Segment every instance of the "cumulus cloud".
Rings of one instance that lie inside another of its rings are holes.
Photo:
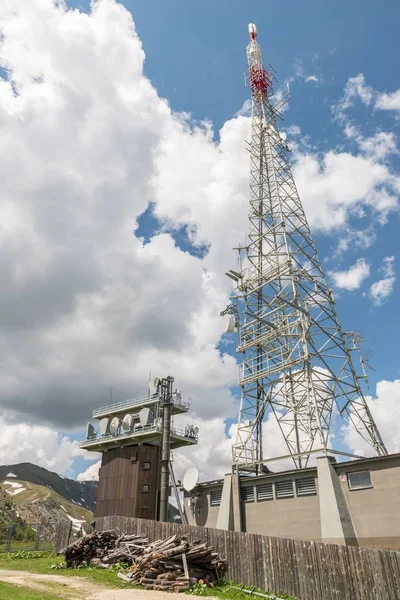
[[[143,74],[144,53],[128,10],[111,0],[93,2],[90,14],[68,9],[63,3],[22,1],[16,8],[5,2],[0,9],[2,25],[1,54],[8,78],[0,80],[1,128],[0,147],[5,158],[0,167],[2,182],[0,217],[1,274],[2,280],[0,346],[5,357],[0,374],[4,406],[38,422],[44,419],[65,429],[82,426],[94,406],[105,404],[111,383],[133,394],[142,394],[149,371],[162,375],[173,373],[186,393],[198,400],[197,411],[223,414],[231,400],[229,388],[235,377],[235,360],[220,354],[216,347],[219,337],[219,312],[225,303],[229,285],[221,282],[201,259],[179,249],[169,233],[154,235],[146,245],[134,233],[138,219],[155,195],[164,153],[176,159],[178,149],[187,147],[194,165],[197,159],[206,169],[217,156],[217,169],[223,169],[224,155],[237,142],[234,136],[215,147],[207,124],[192,131],[187,115],[175,115]]]
[[[394,266],[395,256],[391,256],[384,258],[383,264],[380,270],[383,273],[384,277],[371,285],[369,293],[375,306],[381,306],[393,292],[396,276]]]
[[[89,466],[86,470],[82,472],[77,475],[77,481],[98,481],[99,477],[99,470],[101,466],[101,460],[100,460],[95,463]]]
[[[396,111],[400,111],[400,90],[396,90],[395,92],[391,93],[383,93],[379,94],[376,100],[375,108],[381,110]]]
[[[298,150],[294,154],[294,176],[311,225],[316,229],[327,231],[344,227],[354,212],[362,207],[372,210],[383,223],[387,218],[388,214],[398,209],[397,195],[400,182],[399,177],[391,172],[388,166],[379,162],[375,158],[343,152],[329,151],[322,156]]]
[[[398,433],[398,425],[400,418],[400,380],[397,379],[393,381],[382,380],[377,383],[375,397],[369,396],[366,398],[367,402],[385,445],[390,453],[395,453],[400,452],[400,439]],[[357,431],[349,427],[344,427],[343,431],[346,444],[353,452],[369,456],[373,454],[369,445],[358,435]]]
[[[79,448],[79,444],[76,440],[72,440],[67,436],[60,434],[52,428],[42,425],[13,422],[12,414],[2,413],[0,417],[0,455],[2,464],[14,464],[22,462],[30,462],[59,473],[70,473],[75,458],[79,457],[89,459],[94,458]]]
[[[336,287],[342,289],[352,291],[358,289],[366,278],[370,276],[370,267],[364,258],[360,258],[348,270],[336,271],[329,271],[329,274],[332,278]]]
[[[51,0],[6,1],[0,4],[0,38],[1,66],[6,76],[0,79],[1,175],[0,204],[0,273],[3,291],[0,298],[1,402],[15,418],[36,427],[80,430],[94,407],[108,403],[110,384],[127,391],[118,400],[144,392],[149,372],[162,376],[173,374],[184,395],[193,397],[192,417],[203,426],[197,459],[205,464],[204,476],[223,472],[231,449],[223,424],[237,412],[230,389],[237,379],[236,359],[218,349],[220,337],[219,312],[227,303],[231,285],[223,273],[234,265],[233,247],[245,240],[248,205],[248,156],[244,142],[249,136],[248,103],[216,133],[209,122],[193,124],[188,114],[175,113],[143,74],[145,54],[130,13],[114,0],[94,1],[88,14]],[[311,153],[310,149],[294,152],[294,172],[311,226],[328,232],[344,226],[359,207],[369,207],[381,217],[396,209],[395,192],[400,186],[390,169],[366,148],[362,157],[343,152]],[[138,231],[138,220],[151,203],[160,227],[145,244]],[[193,247],[207,248],[202,258],[179,248],[173,238],[184,227]],[[65,462],[57,462],[57,470],[68,468],[78,447],[53,435],[67,449]],[[14,428],[14,440],[23,443],[26,430]],[[35,458],[34,443],[40,448],[40,436],[31,437],[31,459]],[[278,89],[277,100],[286,92]],[[291,135],[300,133],[292,126]]]

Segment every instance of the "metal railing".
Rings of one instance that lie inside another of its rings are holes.
[[[114,440],[123,440],[124,438],[139,437],[145,434],[152,433],[162,433],[162,425],[156,423],[151,425],[135,428],[135,430],[119,432],[115,434],[109,434],[97,437],[98,436],[91,436],[80,442],[80,446],[86,445],[88,443],[101,443]],[[173,428],[171,430],[171,436],[178,437],[189,440],[192,440],[197,443],[198,439],[198,435],[193,433],[189,436],[186,431],[181,429]]]
[[[124,409],[130,407],[146,403],[146,402],[153,403],[158,402],[158,394],[153,394],[149,396],[148,395],[137,398],[127,400],[117,403],[109,405],[104,406],[93,410],[93,418],[101,414],[111,412],[116,412]],[[186,410],[188,410],[190,403],[184,401],[180,399],[178,400],[174,395],[173,400],[173,405],[178,406]]]

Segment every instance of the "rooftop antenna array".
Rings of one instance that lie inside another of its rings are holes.
[[[258,473],[266,469],[263,442],[263,426],[267,418],[275,419],[287,448],[287,454],[272,459],[291,458],[296,469],[307,467],[311,454],[344,453],[329,447],[329,437],[333,429],[334,420],[338,418],[355,429],[378,455],[386,455],[387,451],[365,399],[352,359],[346,335],[340,326],[332,293],[328,286],[292,174],[287,154],[288,146],[277,130],[277,119],[282,117],[281,110],[290,97],[290,93],[274,104],[274,70],[264,68],[256,27],[252,22],[249,26],[250,39],[247,49],[248,69],[246,79],[249,83],[252,103],[250,157],[250,197],[248,219],[248,238],[245,246],[238,246],[238,266],[226,274],[235,284],[231,304],[222,312],[224,332],[230,334],[236,329],[238,340],[238,352],[242,356],[239,379],[241,397],[237,432],[232,458],[234,471]]]

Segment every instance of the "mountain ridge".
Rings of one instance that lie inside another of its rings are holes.
[[[45,468],[28,462],[9,465],[0,465],[0,483],[6,481],[27,482],[53,490],[56,494],[77,505],[91,512],[94,511],[96,504],[97,481],[91,481],[79,482],[60,475]],[[16,497],[13,499],[17,500],[18,494],[9,494]]]

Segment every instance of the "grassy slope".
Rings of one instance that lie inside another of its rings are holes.
[[[23,505],[25,506],[31,502],[37,500],[42,500],[52,499],[65,508],[67,512],[71,517],[76,519],[90,521],[93,517],[92,513],[86,509],[69,501],[52,490],[44,486],[39,485],[13,478],[9,480],[21,484],[26,490],[10,497],[17,506]],[[10,490],[11,486],[1,483],[0,486],[5,490]]]

